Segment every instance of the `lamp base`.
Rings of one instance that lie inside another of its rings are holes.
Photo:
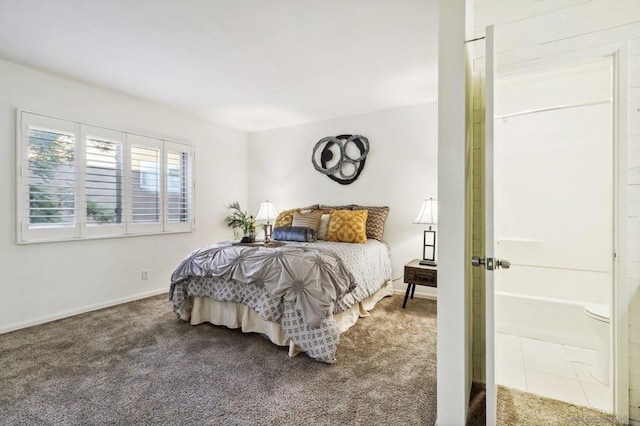
[[[437,266],[436,257],[436,231],[431,229],[430,225],[429,230],[424,230],[423,251],[423,259],[419,263],[420,265],[427,266]]]
[[[263,225],[264,227],[264,242],[265,244],[269,244],[271,242],[272,230],[272,225],[268,223]]]

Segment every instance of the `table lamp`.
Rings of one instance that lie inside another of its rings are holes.
[[[436,266],[437,264],[435,260],[436,254],[436,231],[432,229],[432,225],[437,225],[437,200],[432,198],[424,200],[420,211],[413,223],[429,225],[429,229],[424,231],[423,250],[423,260],[419,262],[422,265]]]
[[[272,232],[272,227],[271,222],[277,218],[278,214],[273,203],[267,200],[261,203],[258,214],[255,218],[256,221],[263,222],[267,222],[263,225],[264,227],[264,243],[269,243],[271,238]]]

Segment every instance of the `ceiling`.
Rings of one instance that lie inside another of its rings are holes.
[[[0,57],[146,100],[185,110],[211,121],[247,131],[256,131],[421,103],[437,97],[437,0],[0,0]]]

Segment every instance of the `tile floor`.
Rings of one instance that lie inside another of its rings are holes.
[[[496,333],[496,380],[497,384],[581,406],[586,406],[606,412],[611,412],[611,395],[610,388],[602,384],[592,377],[589,370],[595,359],[595,351],[587,349],[526,338],[507,334]]]

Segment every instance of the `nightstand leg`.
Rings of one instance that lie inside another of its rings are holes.
[[[414,297],[415,291],[416,289],[416,285],[415,284],[411,285],[413,286],[411,294],[411,299],[415,298]]]
[[[407,301],[410,293],[412,289],[412,286],[415,290],[415,285],[409,284],[408,283],[406,291],[402,308],[404,309],[406,306]]]

